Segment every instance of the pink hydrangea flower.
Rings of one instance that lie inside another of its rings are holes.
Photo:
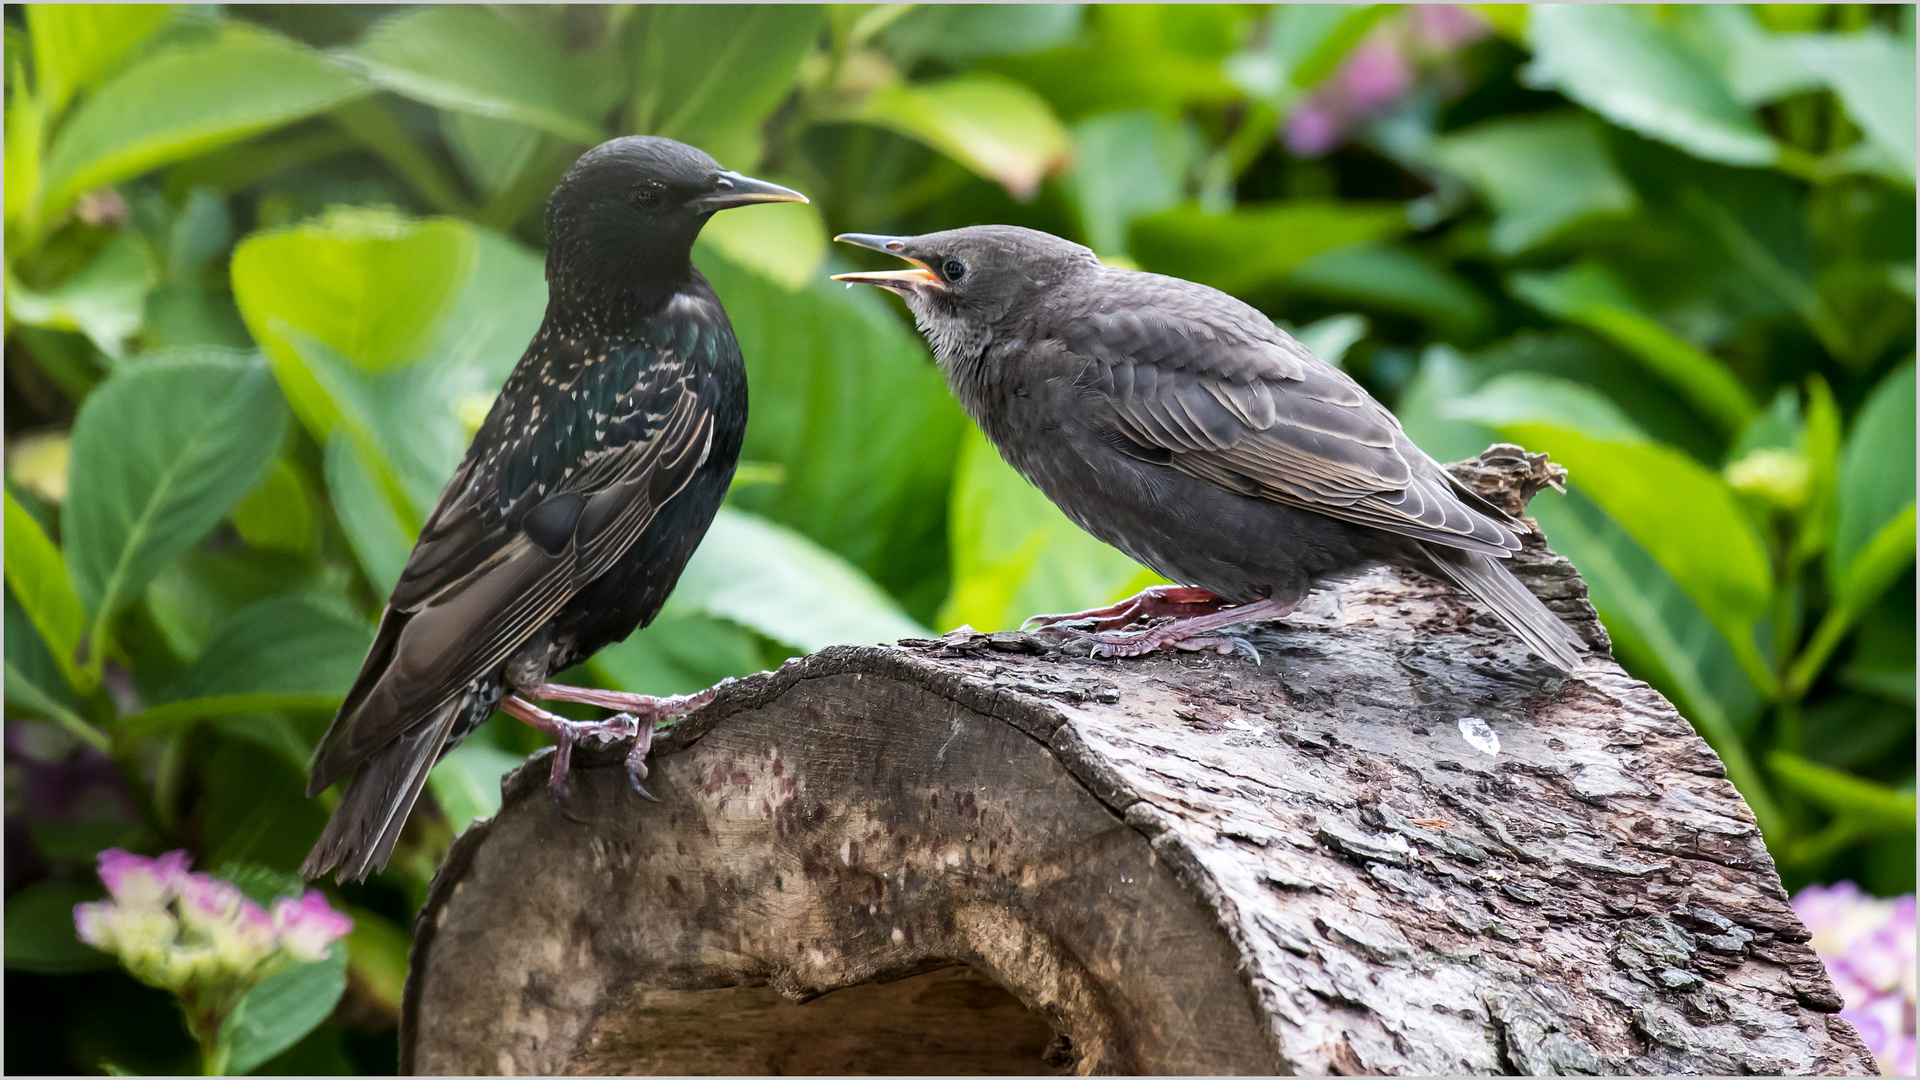
[[[1913,1075],[1916,1062],[1915,934],[1915,898],[1911,894],[1887,901],[1866,894],[1850,881],[1830,886],[1809,886],[1793,899],[1793,906],[1812,935],[1811,942],[1847,1006],[1839,1015],[1852,1024],[1887,1075]]]
[[[1429,50],[1437,52],[1452,52],[1477,42],[1489,35],[1491,28],[1485,18],[1466,7],[1448,4],[1421,4],[1409,9],[1416,32],[1421,41]]]
[[[122,904],[141,907],[160,907],[177,895],[187,879],[191,858],[185,850],[179,850],[151,858],[134,855],[116,847],[102,851],[98,857],[98,875],[116,901]]]
[[[310,962],[326,958],[333,943],[351,931],[353,923],[350,917],[331,908],[323,894],[315,890],[309,890],[298,899],[284,897],[274,902],[273,923],[283,946],[297,961]]]

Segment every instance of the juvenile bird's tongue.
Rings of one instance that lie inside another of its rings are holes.
[[[833,280],[856,284],[869,284],[905,293],[925,288],[945,288],[936,275],[924,267],[888,271],[859,272],[834,275]]]

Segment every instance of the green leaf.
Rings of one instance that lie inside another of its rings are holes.
[[[1034,52],[1067,44],[1077,35],[1082,23],[1082,6],[1077,4],[989,4],[917,5],[882,31],[879,37],[890,54],[914,59],[929,57],[954,62]]]
[[[752,168],[759,156],[757,129],[793,87],[800,62],[819,35],[825,8],[815,4],[753,4],[718,7],[703,5],[654,5],[640,10],[633,32],[635,69],[634,126],[637,131],[671,137],[703,148],[734,168]],[[741,151],[753,159],[730,160]]]
[[[255,863],[277,871],[295,872],[324,827],[328,813],[321,803],[304,797],[306,775],[279,751],[247,741],[219,737],[198,771],[203,793],[198,808],[208,865],[232,862]]]
[[[1316,254],[1296,267],[1290,278],[1295,289],[1343,301],[1363,303],[1412,314],[1438,323],[1450,336],[1476,337],[1489,322],[1492,313],[1483,297],[1455,274],[1399,247],[1356,244]]]
[[[440,114],[442,132],[467,176],[486,193],[495,194],[508,190],[535,159],[546,135],[538,128],[509,120],[502,120],[467,112],[447,111]]]
[[[379,23],[348,56],[369,78],[384,88],[440,108],[520,123],[590,146],[605,138],[601,120],[610,102],[596,103],[577,62],[553,43],[483,8],[449,5],[420,8]]]
[[[754,632],[738,624],[697,611],[676,609],[662,613],[654,622],[620,642],[605,647],[588,665],[597,683],[625,691],[658,695],[693,693],[727,678],[744,676],[771,667],[773,661]]]
[[[1837,816],[1854,819],[1878,832],[1913,831],[1917,811],[1915,793],[1896,790],[1784,751],[1775,751],[1768,756],[1768,765],[1781,782]]]
[[[1194,280],[1237,294],[1282,280],[1313,256],[1352,244],[1390,239],[1407,231],[1404,209],[1399,205],[1340,200],[1293,199],[1280,204],[1241,208],[1225,214],[1208,214],[1192,204],[1141,219],[1133,226],[1131,250],[1144,266],[1153,271]]]
[[[1078,212],[1081,229],[1088,245],[1101,255],[1127,255],[1130,224],[1138,218],[1176,207],[1185,196],[1188,167],[1196,149],[1193,138],[1181,125],[1146,109],[1089,116],[1074,126],[1075,164],[1062,186]]]
[[[91,690],[93,684],[76,661],[85,622],[85,611],[70,581],[64,558],[39,525],[15,499],[10,491],[4,495],[5,582],[46,646],[68,685],[83,693]]]
[[[1285,111],[1295,104],[1304,90],[1322,82],[1379,19],[1393,9],[1391,5],[1303,4],[1274,7],[1263,48],[1233,56],[1227,68],[1235,83],[1251,95]]]
[[[46,115],[27,86],[26,65],[20,56],[25,50],[15,48],[15,37],[9,31],[6,48],[7,82],[4,140],[4,217],[9,228],[22,223],[22,241],[31,240],[39,225],[33,214],[38,204],[41,188]]]
[[[1593,431],[1582,430],[1563,404],[1556,415],[1546,416],[1522,395],[1476,395],[1465,416],[1497,428],[1503,435],[1534,450],[1545,451],[1569,469],[1570,485],[1594,501],[1679,582],[1721,632],[1757,684],[1772,683],[1753,643],[1753,628],[1771,602],[1772,578],[1766,548],[1726,482],[1682,452],[1662,444],[1628,436],[1612,422]],[[1557,391],[1562,402],[1587,398],[1586,417],[1613,411],[1592,390],[1569,383]]]
[[[343,431],[328,441],[325,453],[326,480],[332,504],[352,548],[375,591],[383,596],[391,593],[404,570],[420,526],[419,512],[408,506],[397,506],[395,496],[366,461],[368,452]]]
[[[1514,294],[1548,313],[1590,329],[1619,345],[1652,373],[1681,394],[1726,433],[1737,432],[1753,415],[1756,407],[1743,383],[1719,360],[1699,350],[1644,312],[1612,274],[1596,262],[1584,261],[1564,270],[1513,274],[1508,285]]]
[[[146,39],[175,13],[173,4],[26,4],[26,19],[32,39],[35,80],[40,102],[48,115],[56,117],[75,91],[97,85],[121,58]]]
[[[747,365],[751,411],[742,455],[784,469],[782,482],[738,489],[733,504],[798,530],[859,567],[922,618],[930,616],[945,591],[944,559],[938,555],[945,536],[944,505],[964,419],[918,337],[887,307],[896,302],[871,290],[847,290],[822,280],[791,292],[698,250],[696,260],[726,304]]]
[[[261,601],[234,614],[219,630],[198,658],[178,675],[165,692],[155,696],[158,702],[183,702],[199,698],[249,694],[276,694],[343,698],[358,671],[373,636],[371,628],[333,608],[305,598],[279,597]]]
[[[414,221],[381,211],[337,210],[320,221],[281,232],[252,235],[236,249],[232,262],[234,296],[251,333],[263,346],[290,403],[317,440],[329,438],[342,407],[307,367],[291,336],[298,333],[335,351],[358,372],[381,373],[416,361],[430,348],[474,268],[476,242],[473,228],[453,220]]]
[[[1856,418],[1841,460],[1837,493],[1838,519],[1828,562],[1829,582],[1838,590],[1852,577],[1854,564],[1871,539],[1915,500],[1916,385],[1914,368],[1910,363],[1889,375],[1875,388]]]
[[[1675,7],[1669,17],[1669,27],[1685,45],[1713,67],[1736,100],[1747,106],[1759,105],[1820,87],[1821,78],[1805,64],[1795,48],[1803,36],[1773,33],[1764,28],[1749,6],[1730,4],[1703,4]]]
[[[1610,399],[1579,383],[1533,372],[1516,372],[1491,378],[1470,395],[1464,394],[1439,405],[1441,419],[1472,421],[1494,427],[1522,423],[1542,425],[1576,431],[1591,437],[1624,442],[1648,442],[1648,438]]]
[[[1771,165],[1779,158],[1779,148],[1735,97],[1713,66],[1664,32],[1647,13],[1624,5],[1543,5],[1532,10],[1526,36],[1535,56],[1522,75],[1528,86],[1558,90],[1616,124],[1705,159],[1735,165]]]
[[[223,1027],[219,1037],[230,1046],[229,1073],[244,1076],[297,1043],[330,1015],[346,988],[347,946],[336,945],[327,960],[298,964],[266,979],[247,993]]]
[[[669,609],[692,609],[727,618],[775,640],[809,651],[840,643],[889,643],[903,637],[926,637],[927,631],[901,612],[892,600],[853,566],[794,531],[748,513],[723,506],[688,565],[668,603]]]
[[[950,548],[953,562],[953,587],[937,621],[943,630],[965,624],[987,631],[1016,628],[1033,614],[1076,611],[1118,600],[1162,579],[1127,556],[1086,533],[1070,521],[1048,498],[1011,468],[979,431],[970,425],[952,495]]]
[[[213,40],[170,50],[148,57],[103,85],[80,106],[54,140],[46,160],[44,215],[49,219],[84,192],[317,113],[364,91],[358,80],[308,48],[264,31],[229,23]]]
[[[429,774],[428,782],[435,799],[455,833],[463,831],[479,818],[490,817],[498,812],[501,802],[501,782],[505,774],[524,763],[525,757],[502,750],[483,739],[471,738],[444,756]]]
[[[1911,186],[1916,168],[1916,56],[1911,38],[1902,42],[1876,28],[1852,35],[1811,35],[1796,41],[1794,49],[1800,60],[1833,87],[1846,107],[1847,113],[1902,171]]]
[[[82,332],[103,352],[117,362],[125,356],[127,339],[142,327],[148,293],[158,279],[151,255],[137,233],[129,230],[116,235],[91,262],[70,274],[60,285],[44,292],[32,292],[9,275],[6,284],[6,310],[9,318],[27,325]]]
[[[115,957],[79,941],[75,933],[74,908],[78,903],[99,899],[103,893],[97,885],[43,880],[23,887],[5,900],[5,968],[47,974],[69,974],[113,967]]]
[[[1326,317],[1294,331],[1295,337],[1315,355],[1336,367],[1341,366],[1349,349],[1368,334],[1370,326],[1365,316],[1353,313],[1345,313]]]
[[[800,203],[777,203],[741,208],[712,216],[702,230],[697,245],[718,252],[738,265],[748,268],[790,290],[801,290],[820,285],[820,269],[828,253],[828,234],[818,206]]]
[[[362,990],[396,1015],[400,1012],[409,963],[410,935],[383,917],[363,908],[354,907],[347,909],[355,923],[346,940],[349,956],[350,977]]]
[[[233,510],[232,519],[236,529],[247,543],[256,547],[298,553],[307,551],[312,541],[312,516],[307,493],[298,473],[283,458],[275,460],[256,486]]]
[[[90,663],[98,666],[106,622],[139,595],[159,571],[204,536],[259,479],[283,439],[287,414],[269,372],[257,359],[203,354],[150,358],[121,371],[99,386],[81,407],[73,428],[71,490],[64,517],[64,547],[75,590],[89,610],[94,626]]]
[[[1001,184],[1022,202],[1035,197],[1042,179],[1063,169],[1071,158],[1071,139],[1045,101],[1024,85],[996,75],[975,73],[936,83],[892,83],[876,90],[856,109],[844,117],[888,128],[937,150],[981,176]]]
[[[1637,206],[1636,194],[1616,167],[1590,114],[1571,112],[1549,112],[1497,118],[1435,140],[1429,153],[1437,164],[1476,187],[1497,216],[1488,240],[1495,254],[1512,256],[1543,244],[1572,225],[1598,217],[1631,213]]]
[[[174,655],[189,662],[201,654],[218,629],[238,611],[264,599],[279,596],[300,596],[331,604],[344,611],[352,608],[350,571],[342,565],[318,563],[302,556],[255,548],[238,547],[215,551],[192,549],[156,576],[146,591],[146,609]]]

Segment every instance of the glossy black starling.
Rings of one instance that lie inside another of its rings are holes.
[[[1039,231],[986,225],[911,237],[847,234],[837,238],[914,262],[913,269],[838,275],[837,280],[883,286],[905,298],[957,398],[1008,462],[1085,530],[1185,587],[1161,587],[1109,608],[1037,619],[1050,633],[1089,641],[1094,655],[1133,656],[1166,647],[1231,651],[1245,642],[1219,633],[1228,626],[1286,614],[1321,580],[1378,560],[1443,574],[1488,605],[1534,650],[1565,671],[1578,666],[1584,647],[1577,637],[1503,566],[1529,528],[1452,478],[1405,436],[1396,418],[1346,374],[1321,360],[1257,310],[1222,292],[1180,279],[1104,266],[1089,249]]]
[[[691,246],[711,213],[752,203],[806,200],[797,192],[724,170],[705,153],[670,139],[630,136],[605,143],[579,157],[546,204],[549,300],[545,317],[428,519],[383,615],[363,668],[314,755],[308,794],[350,776],[340,803],[301,871],[311,878],[338,867],[340,879],[361,878],[385,863],[434,763],[499,707],[558,739],[551,783],[562,796],[571,746],[582,735],[636,738],[628,765],[637,785],[656,722],[701,706],[712,694],[659,698],[550,684],[547,678],[652,621],[716,513],[734,472],[747,418],[747,384],[739,346],[718,297],[690,262]],[[536,700],[581,702],[622,711],[604,722],[572,722],[533,705]]]

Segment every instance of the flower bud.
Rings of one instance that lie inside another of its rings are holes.
[[[1794,510],[1804,505],[1811,490],[1811,466],[1804,456],[1793,451],[1779,448],[1767,448],[1753,451],[1725,468],[1725,478],[1730,485],[1742,493],[1765,501],[1781,509]]]
[[[330,908],[323,894],[316,890],[309,890],[301,897],[276,900],[273,910],[273,922],[280,935],[282,945],[293,958],[302,962],[314,962],[328,957],[332,943],[350,932],[353,924],[351,918]]]
[[[176,895],[188,876],[187,871],[191,858],[185,850],[178,850],[154,858],[138,857],[116,847],[102,851],[98,857],[98,875],[116,901],[125,906],[156,908],[163,906]]]

